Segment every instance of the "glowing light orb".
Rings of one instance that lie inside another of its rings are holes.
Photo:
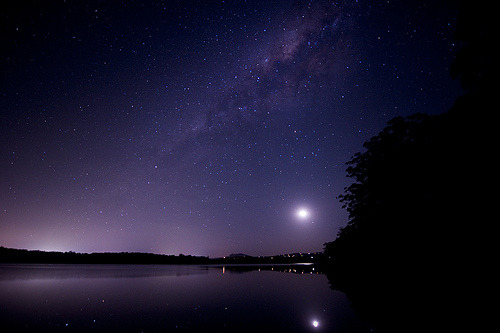
[[[302,208],[297,211],[297,216],[302,219],[304,219],[308,217],[309,215],[309,211],[303,208]]]
[[[316,328],[319,327],[319,322],[317,320],[313,320],[312,322],[312,326]]]

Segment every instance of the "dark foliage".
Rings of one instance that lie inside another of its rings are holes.
[[[179,254],[179,256],[169,255],[163,255],[148,253],[132,253],[128,252],[116,253],[93,253],[57,252],[31,251],[19,249],[13,249],[0,247],[0,263],[27,263],[70,264],[205,264],[209,262],[209,257],[203,257]]]
[[[499,77],[500,67],[498,60],[500,56],[500,50],[496,44],[499,36],[499,32],[496,15],[498,17],[494,2],[486,0],[470,1],[464,1],[455,33],[455,38],[464,45],[457,55],[451,69],[451,75],[455,78],[459,78],[464,88],[473,91],[494,89],[499,85],[495,83]]]
[[[337,239],[325,246],[325,255],[331,258],[333,268],[332,279],[334,286],[347,294],[355,306],[359,306],[376,328],[398,331],[407,323],[422,322],[424,318],[435,322],[442,315],[441,308],[453,295],[449,284],[457,273],[458,263],[464,259],[463,246],[467,241],[468,229],[474,220],[473,210],[469,208],[471,181],[469,174],[475,162],[469,163],[470,152],[459,142],[460,136],[450,114],[439,116],[416,115],[408,118],[396,118],[378,135],[365,144],[366,152],[355,156],[349,164],[348,173],[355,181],[345,192],[341,199],[350,215],[349,224],[341,230]]]
[[[482,302],[481,294],[489,292],[486,281],[488,268],[493,264],[492,215],[493,181],[496,171],[493,150],[495,128],[492,109],[496,104],[495,94],[497,89],[498,60],[490,44],[495,33],[490,22],[483,22],[482,14],[488,11],[480,2],[466,4],[457,29],[457,36],[465,43],[452,69],[452,74],[460,79],[468,92],[456,101],[454,106],[445,114],[434,116],[420,114],[391,120],[384,130],[364,144],[366,151],[355,155],[348,164],[347,173],[354,181],[340,198],[349,213],[349,224],[340,231],[336,240],[324,245],[329,279],[333,287],[346,293],[355,309],[376,331],[385,332],[432,331],[450,331],[457,329],[478,328],[488,315],[488,311]]]

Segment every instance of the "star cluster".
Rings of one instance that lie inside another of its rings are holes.
[[[336,198],[347,184],[344,163],[392,117],[420,112],[439,113],[446,111],[461,91],[447,72],[456,50],[452,37],[458,6],[447,2],[417,1],[345,1],[186,1],[102,3],[98,1],[32,2],[1,10],[4,47],[1,52],[0,213],[0,245],[21,248],[67,251],[132,251],[220,256],[236,251],[256,255],[322,250],[322,243],[332,240],[347,218]],[[297,207],[308,207],[307,216],[315,223],[296,224]]]

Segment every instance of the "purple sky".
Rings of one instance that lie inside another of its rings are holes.
[[[447,71],[459,46],[454,44],[453,35],[458,6],[450,1],[359,1],[166,1],[162,4],[137,1],[112,2],[90,1],[25,2],[14,8],[1,7],[2,35],[0,95],[0,246],[19,248],[79,252],[128,251],[219,256],[240,252],[255,255],[319,251],[347,223],[347,215],[336,198],[350,181],[345,176],[345,163],[362,148],[362,143],[380,131],[391,118],[421,112],[433,114],[445,112],[461,92]],[[297,215],[299,209],[307,209],[306,217]]]

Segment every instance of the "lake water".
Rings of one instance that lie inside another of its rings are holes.
[[[0,265],[0,331],[5,332],[73,332],[77,331],[158,332],[363,332],[370,331],[355,316],[342,293],[331,290],[326,277],[305,266],[282,267],[278,266],[266,266],[259,269],[246,266],[165,266],[119,265]]]

